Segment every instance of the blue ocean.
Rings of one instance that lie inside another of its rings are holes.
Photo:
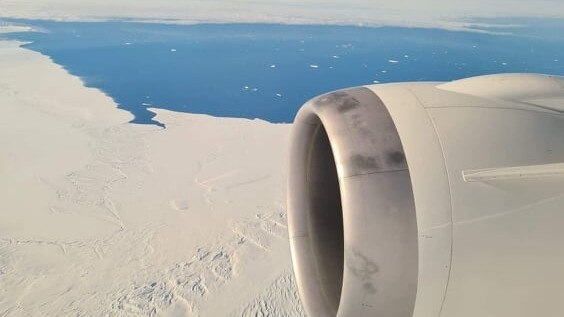
[[[41,32],[7,34],[2,37],[29,42],[25,47],[48,56],[84,81],[87,86],[98,88],[113,98],[120,107],[134,114],[134,123],[153,124],[152,113],[145,108],[156,107],[178,111],[230,117],[259,118],[273,122],[291,122],[300,106],[309,99],[324,92],[352,86],[400,81],[444,81],[484,74],[507,72],[531,72],[564,75],[564,22],[556,20],[521,19],[504,21],[518,26],[492,28],[467,32],[415,28],[331,26],[314,25],[216,24],[182,25],[129,22],[62,22],[23,20],[8,20],[12,23],[32,26]]]

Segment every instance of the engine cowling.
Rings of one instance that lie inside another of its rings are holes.
[[[564,316],[564,136],[564,78],[526,74],[503,74],[477,77],[446,83],[413,83],[374,85],[337,91],[313,99],[305,104],[296,117],[292,131],[288,180],[288,215],[291,250],[298,290],[308,316],[474,316]]]

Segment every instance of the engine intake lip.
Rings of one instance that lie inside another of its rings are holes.
[[[291,140],[288,182],[288,214],[291,249],[297,284],[304,307],[310,316],[372,316],[376,314],[384,316],[412,316],[417,288],[417,268],[418,262],[416,217],[408,165],[398,133],[386,107],[374,93],[366,88],[353,88],[327,94],[313,99],[304,105],[296,117]]]

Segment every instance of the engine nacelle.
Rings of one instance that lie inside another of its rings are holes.
[[[315,98],[304,105],[295,119],[291,141],[288,182],[288,214],[291,249],[298,290],[308,316],[382,316],[386,317],[485,316],[564,316],[564,78],[527,74],[504,74],[477,77],[446,83],[409,83],[374,85],[337,91]]]

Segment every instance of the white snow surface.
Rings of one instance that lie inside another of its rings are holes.
[[[166,125],[166,130],[156,126],[129,124],[132,115],[117,108],[113,100],[96,89],[86,88],[81,81],[43,55],[21,48],[18,42],[0,41],[0,150],[0,316],[302,316],[303,312],[294,285],[288,241],[285,207],[285,158],[289,125],[268,123],[261,120],[229,119],[152,109],[158,121]]]
[[[341,1],[337,0],[307,0],[303,1],[273,0],[216,0],[212,1],[192,0],[132,0],[1,0],[0,5],[0,16],[9,17],[66,20],[98,20],[119,19],[150,20],[174,23],[223,22],[251,22],[305,24],[389,25],[442,28],[457,30],[472,30],[482,32],[486,24],[470,22],[471,18],[514,17],[564,17],[564,0],[535,0],[534,5],[529,0],[468,0],[462,1],[440,0],[414,1],[364,0]]]

